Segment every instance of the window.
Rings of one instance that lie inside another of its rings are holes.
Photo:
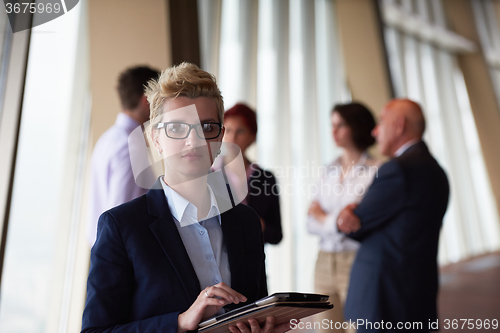
[[[80,221],[80,208],[83,189],[82,183],[88,131],[89,98],[88,93],[88,55],[85,25],[85,7],[81,4],[68,13],[52,21],[32,29],[18,143],[2,278],[0,298],[0,332],[66,332],[79,330],[83,305],[83,284],[73,293],[72,284],[80,282],[76,272],[79,264],[85,267],[82,279],[86,278],[88,259],[76,260]],[[75,325],[70,327],[68,323],[71,306],[79,317]],[[14,36],[24,36],[25,32],[19,32]]]
[[[407,0],[397,1],[380,1],[385,26],[384,30],[390,70],[396,96],[414,99],[422,104],[428,125],[424,138],[433,154],[448,174],[451,189],[450,202],[441,235],[439,259],[441,263],[452,262],[500,248],[500,235],[498,215],[484,162],[463,76],[455,58],[456,52],[473,52],[476,48],[471,42],[446,29],[442,5],[440,0],[422,1]]]

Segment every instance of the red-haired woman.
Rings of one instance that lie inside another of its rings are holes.
[[[248,194],[242,202],[255,210],[261,219],[262,226],[264,237],[264,242],[272,244],[277,244],[281,241],[282,237],[280,206],[277,186],[275,177],[272,173],[259,167],[256,163],[252,163],[245,155],[248,147],[255,142],[257,133],[257,124],[256,113],[245,104],[239,103],[226,111],[224,115],[224,120],[225,134],[222,141],[237,144],[240,148],[243,156],[248,185]]]

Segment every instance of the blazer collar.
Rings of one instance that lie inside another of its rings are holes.
[[[410,146],[400,155],[397,157],[401,157],[406,155],[409,153],[417,151],[428,152],[428,148],[424,141],[421,140]]]
[[[175,225],[166,200],[165,196],[158,179],[152,189],[147,192],[146,196],[148,204],[148,210],[149,214],[158,217],[149,227],[171,264],[180,280],[191,303],[195,301],[201,291],[200,284],[183,243],[181,238]]]

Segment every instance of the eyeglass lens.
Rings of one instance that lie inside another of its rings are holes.
[[[220,135],[221,127],[220,123],[208,123],[196,124],[192,125],[184,123],[166,123],[165,130],[168,137],[178,139],[182,139],[188,137],[191,129],[194,127],[200,139],[212,139],[217,137]]]

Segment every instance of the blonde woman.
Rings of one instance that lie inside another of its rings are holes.
[[[149,134],[156,151],[164,160],[164,174],[145,195],[103,213],[99,220],[97,240],[92,250],[86,304],[83,316],[82,332],[167,332],[174,333],[197,329],[199,322],[223,311],[255,301],[267,294],[262,236],[259,216],[250,208],[241,204],[222,214],[219,210],[221,201],[207,184],[207,174],[220,147],[223,133],[223,101],[213,76],[191,64],[183,64],[165,70],[158,80],[150,82],[146,92],[151,108],[151,119]],[[261,327],[250,320],[251,328],[240,322],[230,329],[235,333],[283,332],[289,329],[289,324],[274,326],[272,317]]]

